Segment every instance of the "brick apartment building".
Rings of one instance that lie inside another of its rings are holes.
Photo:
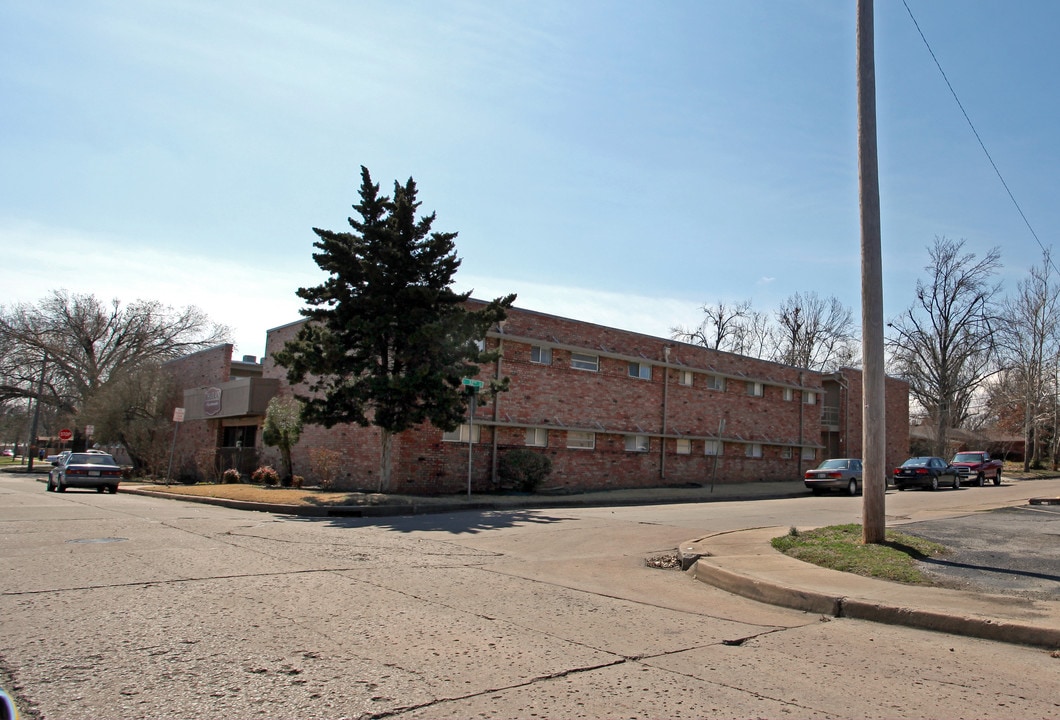
[[[497,464],[502,452],[524,447],[549,455],[553,469],[543,488],[562,491],[774,480],[801,480],[803,472],[827,457],[861,456],[861,371],[851,369],[822,373],[513,307],[503,325],[488,332],[486,346],[500,350],[500,360],[482,369],[478,379],[510,377],[510,391],[482,399],[472,424],[446,434],[429,424],[394,437],[391,492],[443,494],[467,491],[468,477],[475,492],[498,489]],[[248,472],[259,462],[278,463],[276,450],[261,447],[260,430],[266,404],[274,393],[291,393],[284,372],[271,358],[301,327],[301,321],[268,330],[264,361],[231,362],[231,345],[224,345],[178,360],[172,367],[185,388],[186,417],[178,448],[188,473],[192,456],[217,448],[223,467],[238,465]],[[329,429],[308,425],[293,452],[295,472],[313,483],[308,448],[329,447],[343,455],[342,482],[345,487],[374,490],[378,486],[379,438],[376,429],[345,425]],[[890,377],[886,383],[887,463],[891,467],[904,461],[909,449],[908,385]]]

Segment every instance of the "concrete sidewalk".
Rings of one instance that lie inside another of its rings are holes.
[[[727,591],[758,601],[833,617],[845,617],[913,627],[1055,650],[1060,649],[1060,602],[1035,600],[1017,597],[941,588],[916,586],[869,578],[819,567],[787,556],[772,548],[770,540],[788,532],[787,527],[768,527],[710,535],[685,542],[678,550],[683,564],[696,579]]]

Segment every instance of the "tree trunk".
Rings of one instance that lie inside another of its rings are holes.
[[[392,447],[394,434],[387,430],[380,428],[381,440],[380,476],[379,479],[378,492],[383,492],[389,489],[392,471]]]

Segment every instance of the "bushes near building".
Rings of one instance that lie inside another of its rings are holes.
[[[545,455],[541,453],[523,449],[515,449],[506,452],[499,457],[498,473],[502,481],[507,485],[512,485],[523,492],[534,492],[549,475],[552,469],[551,459]]]

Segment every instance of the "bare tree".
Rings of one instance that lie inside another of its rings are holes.
[[[747,300],[736,303],[728,303],[720,300],[713,304],[704,304],[701,308],[704,315],[702,322],[696,328],[686,328],[682,326],[671,327],[671,335],[673,339],[713,349],[734,352],[743,344],[742,340],[745,334],[745,325],[752,319],[751,301]]]
[[[949,428],[962,426],[968,417],[973,396],[985,379],[993,373],[992,361],[995,354],[996,297],[1001,287],[992,280],[1000,265],[1000,251],[995,247],[981,259],[964,250],[964,242],[937,237],[929,251],[931,262],[925,268],[929,275],[928,281],[917,280],[915,303],[888,324],[889,332],[888,344],[893,372],[910,383],[910,392],[936,423],[935,454],[946,456]]]
[[[854,364],[858,356],[854,321],[852,311],[842,305],[836,297],[822,299],[814,292],[796,293],[788,298],[775,313],[776,322],[773,332],[775,339],[773,360],[797,367],[823,371],[834,370],[841,366]]]
[[[1051,282],[1051,253],[1045,251],[1040,265],[1032,267],[1028,278],[1020,282],[1016,294],[1004,302],[997,332],[1000,367],[1003,371],[1005,382],[999,384],[995,399],[1005,400],[1022,411],[1022,428],[1027,450],[1024,456],[1024,469],[1041,464],[1046,423],[1052,420],[1055,393],[1054,378],[1057,359],[1060,354],[1060,333],[1055,323],[1060,304],[1060,285]]]
[[[43,360],[46,374],[42,403],[75,415],[85,399],[113,378],[142,367],[167,361],[223,342],[231,332],[225,327],[211,323],[202,311],[192,306],[177,311],[156,301],[138,301],[124,306],[116,298],[107,305],[92,295],[73,295],[58,289],[37,304],[20,303],[8,308],[0,307],[0,400],[35,397]]]

